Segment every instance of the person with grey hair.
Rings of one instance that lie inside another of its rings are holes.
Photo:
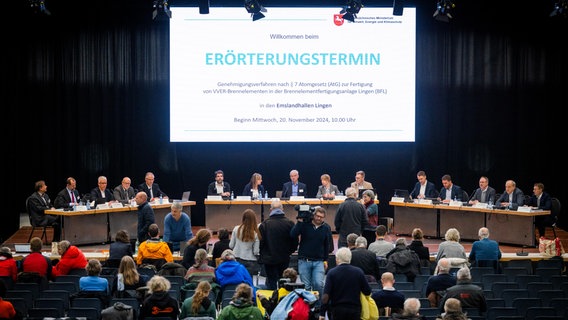
[[[425,294],[430,302],[431,307],[438,307],[439,302],[444,295],[445,295],[446,289],[455,285],[456,285],[456,278],[450,274],[451,265],[449,259],[443,258],[438,261],[436,269],[437,273],[429,278],[426,285],[426,290]]]
[[[360,294],[370,295],[372,291],[368,283],[362,270],[354,266],[350,265],[352,254],[350,248],[342,247],[337,250],[336,255],[336,266],[328,271],[322,296],[319,319],[324,320],[327,312],[331,314],[330,319],[353,320],[360,320],[361,316],[361,309]]]
[[[406,242],[405,238],[398,238],[395,244],[395,248],[390,251],[386,256],[387,260],[386,270],[395,274],[402,274],[406,275],[407,281],[413,282],[416,276],[416,275],[420,274],[420,260],[417,254],[406,246]]]
[[[501,208],[508,208],[512,210],[517,210],[519,206],[523,206],[525,200],[524,193],[521,189],[516,187],[516,182],[512,180],[507,180],[505,184],[505,189],[501,196],[496,200],[495,205]]]
[[[163,241],[171,243],[173,251],[180,251],[180,242],[186,242],[190,240],[193,236],[192,230],[191,221],[190,217],[183,211],[183,204],[179,201],[174,201],[171,206],[171,212],[166,215],[164,219],[164,228]]]
[[[367,241],[365,237],[357,235],[353,233],[348,235],[347,239],[349,247],[352,253],[351,265],[358,267],[363,271],[366,277],[368,282],[372,282],[377,283],[380,276],[379,264],[375,254],[367,249]]]
[[[449,228],[445,234],[445,241],[441,242],[438,247],[438,253],[437,251],[436,261],[444,257],[447,258],[452,258],[467,259],[464,247],[459,243],[460,239],[460,235],[459,231],[455,228]]]
[[[421,306],[420,302],[418,298],[407,298],[404,302],[404,306],[403,310],[401,314],[396,313],[392,315],[391,319],[403,319],[422,320],[426,319],[425,317],[420,315],[419,312]]]
[[[73,245],[67,240],[64,240],[58,243],[58,252],[60,256],[60,260],[53,265],[52,270],[52,277],[54,278],[60,275],[64,275],[69,274],[70,271],[76,269],[81,269],[85,268],[87,264],[87,260],[83,252],[77,247]]]
[[[337,209],[334,222],[336,230],[339,234],[338,243],[338,247],[347,247],[347,234],[354,233],[358,235],[362,235],[364,230],[368,227],[369,224],[365,207],[360,203],[356,199],[358,195],[356,188],[346,188],[346,200],[340,204]]]
[[[468,320],[467,314],[462,311],[461,303],[458,299],[450,298],[445,301],[444,307],[444,312],[440,316],[435,319],[437,320]]]
[[[379,208],[375,201],[375,194],[373,190],[367,188],[362,195],[361,202],[365,207],[369,224],[368,225],[363,232],[363,236],[367,239],[367,243],[372,243],[375,239],[375,232],[377,227],[379,223]]]
[[[355,192],[358,197],[359,190],[368,189],[373,189],[373,186],[371,182],[365,181],[365,172],[361,170],[359,170],[358,172],[357,170],[355,177],[355,181],[350,184],[350,187],[355,189]]]
[[[122,181],[121,179],[121,184],[117,186],[113,189],[113,196],[115,200],[120,202],[124,204],[129,204],[131,200],[135,197],[135,191],[133,187],[131,185],[131,179],[128,177],[123,177]]]
[[[499,244],[494,240],[489,239],[489,229],[485,227],[481,227],[478,232],[479,240],[474,242],[473,242],[471,250],[469,256],[469,262],[474,266],[478,266],[482,267],[489,266],[494,267],[498,272],[498,265],[501,258],[502,254],[499,248]]]
[[[446,293],[440,302],[439,306],[443,307],[447,299],[454,298],[459,299],[463,308],[477,308],[482,313],[486,312],[487,306],[485,296],[482,288],[476,285],[472,284],[471,276],[469,268],[463,267],[458,270],[457,275],[457,282],[454,286],[447,288]]]
[[[299,174],[298,170],[290,170],[289,176],[291,180],[283,184],[282,189],[282,198],[289,198],[292,196],[307,196],[307,188],[306,184],[299,181]]]

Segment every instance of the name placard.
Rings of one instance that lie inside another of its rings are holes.
[[[103,203],[105,204],[98,204],[96,207],[96,209],[109,209],[109,204],[107,203]]]
[[[394,197],[394,196],[391,198],[391,202],[395,202],[402,203],[404,202],[404,198],[402,197]]]
[[[431,199],[419,199],[418,203],[420,204],[431,205],[433,203]]]
[[[517,210],[519,212],[532,212],[532,208],[528,206],[519,206]]]
[[[485,209],[488,207],[488,204],[486,203],[479,202],[477,203],[472,207],[476,208],[480,208]]]
[[[207,198],[207,200],[215,201],[219,201],[223,200],[222,197],[223,196],[215,195],[208,195]]]
[[[239,201],[251,201],[251,197],[249,196],[237,196],[236,200]]]
[[[451,200],[449,204],[449,206],[456,207],[460,207],[464,204],[461,201],[457,201]]]
[[[110,206],[112,208],[122,208],[123,206],[123,204],[119,202],[114,202],[116,203],[111,203]]]
[[[305,197],[303,196],[291,196],[290,199],[290,201],[300,201],[305,199]]]
[[[87,211],[87,207],[84,205],[79,205],[75,207],[75,211]]]
[[[347,197],[343,195],[344,196],[340,196],[336,195],[334,199],[337,200],[342,201],[346,200]]]

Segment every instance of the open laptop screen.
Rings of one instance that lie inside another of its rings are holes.
[[[405,203],[406,202],[410,202],[411,200],[410,195],[408,190],[404,189],[394,189],[394,196],[396,197],[400,197],[404,198]]]
[[[181,201],[184,202],[189,201],[189,196],[190,198],[191,191],[186,191],[182,193]]]

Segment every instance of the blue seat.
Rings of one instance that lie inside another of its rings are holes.
[[[542,306],[547,308],[550,304],[551,299],[556,298],[564,298],[566,297],[563,290],[560,290],[551,289],[547,290],[541,290],[537,292],[537,297],[541,299],[542,301]]]
[[[514,299],[511,306],[517,309],[519,314],[520,315],[524,317],[527,309],[530,307],[540,307],[542,306],[542,302],[540,298],[529,298],[523,297],[525,298],[518,298]]]
[[[519,275],[527,275],[529,274],[526,268],[522,267],[506,267],[502,269],[502,273],[508,276],[508,281],[513,282],[516,276]]]
[[[491,286],[491,290],[493,293],[493,297],[498,298],[505,298],[502,295],[503,290],[508,289],[518,289],[519,287],[517,283],[513,282],[493,282]]]
[[[527,289],[527,284],[531,282],[542,282],[542,277],[539,275],[530,274],[526,275],[517,275],[513,281],[519,284],[519,288],[523,289]]]
[[[505,306],[509,307],[513,306],[513,303],[516,299],[521,298],[529,298],[529,294],[527,289],[506,289],[502,291],[501,296],[505,301]]]
[[[527,320],[534,320],[537,316],[544,317],[544,316],[548,317],[553,316],[557,316],[556,311],[554,308],[550,307],[531,307],[526,309],[525,318]]]
[[[486,317],[487,320],[496,320],[497,317],[504,316],[519,316],[516,309],[512,307],[492,307],[487,310]]]
[[[527,289],[529,292],[529,297],[537,297],[538,291],[543,290],[547,290],[551,288],[552,288],[552,283],[548,282],[531,282],[527,284]]]

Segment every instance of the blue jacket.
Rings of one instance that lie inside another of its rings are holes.
[[[489,239],[487,238],[486,238],[473,242],[471,251],[469,255],[469,261],[474,262],[477,260],[499,260],[502,255],[498,243],[494,240]]]
[[[215,270],[215,275],[217,283],[223,288],[227,285],[231,285],[232,284],[237,285],[243,283],[247,284],[253,288],[253,301],[256,301],[256,289],[253,283],[253,281],[247,269],[240,263],[234,260],[223,261]]]

